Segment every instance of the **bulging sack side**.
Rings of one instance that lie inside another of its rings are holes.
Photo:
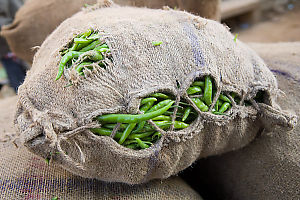
[[[278,126],[289,129],[295,125],[295,117],[279,109],[275,102],[278,91],[276,79],[258,56],[253,51],[238,40],[221,24],[182,11],[124,7],[111,7],[85,10],[64,21],[45,41],[35,56],[33,65],[19,91],[18,108],[15,119],[15,124],[26,147],[34,153],[61,165],[66,169],[83,177],[96,178],[104,181],[136,184],[159,178],[163,179],[175,174],[191,165],[197,159],[238,149],[248,144],[263,130]]]

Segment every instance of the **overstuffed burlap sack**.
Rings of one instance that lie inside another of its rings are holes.
[[[280,110],[274,101],[278,92],[276,79],[257,55],[243,43],[235,40],[228,30],[217,22],[201,18],[185,12],[170,10],[157,10],[114,6],[112,7],[80,12],[62,23],[45,41],[35,56],[32,68],[29,72],[24,83],[19,90],[19,99],[15,122],[25,146],[34,153],[46,158],[50,155],[54,162],[79,175],[111,182],[122,182],[136,184],[159,178],[166,178],[186,168],[199,158],[223,153],[243,147],[253,140],[264,129],[271,129],[277,125],[287,129],[293,128],[295,121],[295,117]],[[95,121],[95,117],[113,113],[137,113],[140,100],[153,92],[166,92],[190,103],[198,117],[189,127],[181,130],[160,131],[163,138],[149,148],[137,151],[121,146],[110,137],[94,135],[89,129],[102,126]],[[69,42],[73,41],[74,35],[84,32],[90,28],[102,32],[113,58],[107,62],[104,68],[95,65],[92,71],[85,70],[85,76],[74,74],[69,76],[67,70],[61,79],[55,81],[61,59],[60,51],[64,49]],[[187,89],[193,81],[207,75],[212,76],[217,87],[214,103],[222,91],[237,93],[241,98],[240,104],[233,104],[229,115],[217,115],[199,110],[186,94]],[[263,90],[265,95],[263,104],[255,102],[254,97],[259,90]],[[244,106],[243,100],[252,102],[252,106]],[[71,87],[64,87],[70,81],[74,81]],[[160,45],[153,45],[153,41],[162,41]]]
[[[271,133],[266,134],[264,133],[251,144],[243,149],[220,156],[213,157],[200,162],[186,175],[191,182],[198,190],[206,193],[205,199],[221,199],[268,200],[278,199],[283,200],[300,199],[300,125],[298,124],[294,130],[287,132],[279,130],[275,130]],[[278,103],[284,108],[293,110],[300,117],[300,64],[300,42],[294,43],[255,44],[250,44],[266,62],[269,67],[277,77],[279,88],[286,94],[278,98]]]
[[[77,12],[86,4],[93,4],[97,2],[97,0],[49,0],[45,1],[37,0],[27,0],[24,6],[18,11],[12,24],[2,28],[1,34],[5,37],[12,51],[20,58],[30,63],[32,63],[34,53],[37,51],[33,48],[41,45],[48,35],[63,21]],[[120,0],[115,2],[121,5],[132,5],[144,7],[144,6],[152,8],[161,8],[165,6],[175,7],[197,13],[205,17],[213,19],[219,19],[219,0],[185,0],[184,2],[180,0],[150,0],[152,1],[146,0]]]
[[[12,52],[13,52],[20,58],[28,62],[28,63],[32,63],[33,56],[36,51],[32,47],[40,46],[45,39],[61,22],[80,10],[85,4],[93,4],[97,2],[97,0],[49,0],[45,1],[35,0],[27,0],[23,6],[19,10],[16,14],[15,18],[12,24],[2,27],[1,34],[7,41]]]
[[[178,177],[171,178],[163,181],[152,181],[146,184],[135,186],[130,186],[126,184],[112,183],[106,183],[92,179],[86,179],[75,176],[64,170],[56,165],[48,164],[42,159],[29,152],[23,147],[18,148],[8,141],[10,138],[14,137],[13,118],[15,108],[17,101],[17,97],[12,97],[4,100],[0,100],[0,162],[0,199],[12,199],[16,200],[27,199],[41,200],[48,199],[72,199],[107,199],[130,199],[134,200],[143,199],[159,199],[163,200],[168,199],[182,199],[201,200],[201,198],[194,190]]]

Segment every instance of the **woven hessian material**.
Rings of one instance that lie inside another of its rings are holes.
[[[60,167],[51,163],[48,165],[45,160],[31,153],[23,147],[17,148],[14,144],[10,142],[9,138],[13,138],[15,131],[13,127],[13,120],[14,110],[17,100],[16,97],[0,100],[0,164],[0,199],[15,200],[22,200],[26,199],[43,200],[58,197],[58,199],[76,199],[80,200],[87,199],[108,200],[113,199],[144,200],[161,199],[159,200],[172,199],[182,199],[199,200],[203,199],[179,177],[173,177],[164,181],[156,180],[143,185],[131,186],[126,184],[116,183],[106,183],[93,179],[86,179],[73,175]]]
[[[222,24],[181,11],[111,6],[107,8],[91,9],[80,12],[63,22],[45,41],[35,56],[32,68],[28,73],[24,83],[19,89],[19,100],[15,123],[24,144],[29,150],[44,158],[51,156],[53,161],[73,173],[86,177],[111,182],[121,182],[136,184],[159,178],[164,179],[183,170],[200,158],[223,153],[243,147],[252,141],[260,130],[265,129],[270,130],[278,125],[286,129],[292,129],[295,123],[295,117],[281,110],[275,102],[278,92],[276,79],[255,52],[239,41],[234,42],[234,37]],[[139,106],[140,99],[154,92],[163,91],[188,100],[186,90],[195,79],[207,75],[213,77],[217,87],[216,100],[220,91],[235,92],[244,99],[252,100],[259,89],[267,92],[268,104],[253,102],[255,106],[246,106],[233,105],[231,116],[218,116],[208,112],[202,112],[193,105],[199,116],[188,128],[178,131],[167,131],[158,142],[148,149],[137,151],[126,148],[118,144],[110,137],[97,136],[88,129],[100,125],[93,120],[97,116],[110,113],[136,113]],[[101,31],[112,53],[113,63],[108,63],[106,69],[96,67],[90,72],[86,71],[85,77],[73,76],[72,80],[74,84],[72,87],[64,88],[68,81],[65,77],[55,81],[61,56],[59,52],[71,41],[75,35],[85,31],[90,28]],[[152,41],[163,41],[161,46],[153,46]],[[57,151],[61,153],[53,155]]]
[[[254,200],[271,200],[276,199],[285,200],[300,199],[300,123],[291,131],[284,131],[277,129],[269,133],[264,133],[248,146],[240,150],[220,156],[212,157],[202,161],[195,165],[189,176],[193,179],[194,187],[202,191],[207,191],[208,199]],[[300,113],[300,42],[293,43],[255,44],[251,44],[251,47],[257,51],[277,78],[279,87],[285,94],[279,97],[277,101],[282,108],[290,110],[299,117]]]

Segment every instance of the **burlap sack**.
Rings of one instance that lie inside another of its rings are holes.
[[[9,25],[2,28],[1,34],[5,37],[12,51],[20,58],[32,64],[33,56],[36,51],[33,47],[40,46],[49,34],[63,21],[77,12],[86,4],[93,4],[97,2],[97,0],[49,0],[45,1],[37,0],[27,0],[24,6],[18,11],[12,24]],[[185,0],[184,2],[181,0],[150,0],[117,0],[116,3],[123,5],[132,5],[144,7],[145,6],[151,8],[161,8],[164,6],[176,7],[185,10],[190,11],[211,19],[220,19],[219,0]]]
[[[80,10],[85,4],[93,4],[97,2],[97,0],[49,0],[45,1],[37,0],[27,0],[23,6],[19,10],[16,14],[13,22],[9,25],[2,27],[1,34],[4,38],[5,37],[12,52],[13,52],[20,58],[32,64],[33,56],[36,50],[32,49],[33,47],[40,46],[45,39],[61,22]]]
[[[19,100],[15,123],[26,147],[33,152],[45,158],[51,153],[57,151],[61,153],[52,156],[54,161],[77,175],[113,182],[113,181],[135,184],[158,178],[166,178],[188,167],[198,158],[219,154],[240,148],[252,141],[261,130],[279,125],[288,129],[292,128],[295,122],[294,116],[285,113],[278,108],[274,101],[278,91],[276,80],[260,58],[240,41],[235,42],[229,31],[222,25],[214,21],[204,19],[185,12],[170,10],[155,10],[143,8],[112,7],[80,12],[64,22],[47,38],[35,56],[32,68],[29,72],[24,83],[19,90]],[[185,92],[194,79],[208,74],[214,78],[218,89],[216,99],[221,90],[235,92],[246,99],[252,100],[258,90],[266,90],[266,103],[257,103],[253,100],[254,106],[249,107],[234,105],[230,116],[212,114],[208,112],[202,112],[196,107],[199,117],[187,128],[180,131],[169,131],[153,146],[144,150],[136,151],[123,147],[109,137],[96,136],[88,129],[100,125],[92,120],[97,116],[109,113],[136,113],[139,106],[140,99],[156,91],[166,91],[179,98],[188,98]],[[64,78],[54,82],[61,56],[59,52],[75,35],[89,28],[104,31],[105,41],[112,51],[113,61],[106,69],[96,68],[84,78],[79,78],[73,87],[63,88],[69,82]],[[154,47],[151,41],[163,41],[162,45]],[[178,90],[177,83],[181,86]]]
[[[171,8],[179,9],[188,11],[189,12],[193,13],[205,18],[217,20],[220,20],[221,16],[220,9],[220,0],[150,0],[152,1],[146,0],[114,0],[114,2],[120,5],[123,5],[141,7],[156,8],[158,9],[163,7],[164,6],[168,6]]]
[[[264,133],[250,145],[238,151],[229,153],[222,156],[213,157],[198,163],[189,173],[185,175],[190,182],[200,191],[207,194],[202,198],[211,199],[254,200],[271,200],[275,199],[286,200],[300,199],[300,125],[299,123],[293,131],[285,132],[280,130],[276,130],[269,134]],[[278,102],[282,108],[291,109],[300,117],[300,42],[294,43],[255,44],[250,44],[263,58],[276,76],[279,88],[286,94],[278,98]]]
[[[15,131],[13,128],[13,116],[17,101],[17,97],[13,97],[4,100],[0,100],[0,164],[0,199],[14,200],[25,199],[40,200],[51,199],[55,197],[59,200],[64,199],[80,200],[87,199],[130,199],[134,200],[141,199],[159,199],[163,200],[168,199],[182,199],[201,200],[201,197],[194,190],[178,177],[174,177],[163,181],[152,181],[144,185],[130,186],[126,184],[110,183],[101,182],[94,179],[85,179],[73,175],[56,165],[48,164],[42,159],[27,151],[24,147],[16,148],[8,139],[14,135]]]

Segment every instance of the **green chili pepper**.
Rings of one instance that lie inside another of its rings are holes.
[[[169,99],[171,98],[167,95],[162,93],[155,93],[150,95],[153,97],[164,99]]]
[[[117,124],[104,124],[103,127],[106,128],[113,130]],[[120,127],[119,131],[120,130],[125,130],[127,126],[126,124],[121,124]]]
[[[230,104],[231,103],[226,102],[225,101],[219,110],[219,113],[223,113],[229,108]]]
[[[187,124],[183,122],[178,121],[174,121],[174,128],[177,129],[183,129],[189,127],[189,124]],[[167,125],[169,126],[173,123],[169,121],[156,121],[154,122],[157,126],[161,127],[162,126],[167,126]]]
[[[196,81],[192,83],[192,86],[200,86],[202,90],[203,88],[204,90],[205,85],[206,84],[202,81]]]
[[[152,112],[157,110],[167,105],[171,102],[173,101],[169,99],[167,100],[165,100],[160,102],[154,106],[150,109],[149,108],[148,112]]]
[[[218,112],[219,111],[213,111],[212,113],[216,115],[226,115],[226,114]]]
[[[91,44],[89,43],[93,42],[93,40],[89,40],[82,38],[74,38],[74,43],[83,44]]]
[[[204,100],[207,106],[210,106],[212,103],[212,86],[213,88],[212,84],[213,85],[210,77],[208,76],[206,76],[205,79],[205,83],[204,96]]]
[[[121,144],[125,143],[124,142],[135,127],[136,125],[136,123],[133,123],[129,124],[123,133],[118,143]]]
[[[218,99],[215,104],[215,108],[214,106],[215,111],[218,111],[219,110],[219,106],[220,100]]]
[[[85,66],[93,64],[90,62],[84,62],[80,64],[74,69],[79,73],[83,70],[83,69]]]
[[[182,118],[182,121],[185,121],[188,117],[191,111],[191,107],[187,107],[184,112],[184,114]]]
[[[144,107],[141,107],[140,111],[144,113],[150,109],[154,103],[154,101],[150,101],[148,102],[144,105],[142,106]],[[138,124],[136,131],[137,132],[141,131],[143,128],[146,122],[147,121],[143,121],[139,123]]]
[[[152,140],[157,140],[161,138],[162,136],[160,132],[156,132],[156,133],[152,135]]]
[[[89,40],[99,40],[97,39],[101,38],[101,34],[97,33],[98,34],[94,34],[86,38]]]
[[[92,43],[85,47],[80,50],[79,52],[85,52],[91,50],[92,50],[98,45],[102,43],[98,40],[93,42]]]
[[[128,139],[143,138],[153,135],[154,132],[152,131],[148,132],[147,132],[136,134],[130,134],[128,137]]]
[[[164,42],[160,41],[153,41],[152,44],[154,46],[158,46],[162,44]]]
[[[156,117],[151,120],[155,121],[171,121],[172,120],[170,116],[161,115],[161,116]]]
[[[98,115],[97,119],[99,122],[108,123],[138,123],[144,121],[146,121],[153,118],[163,114],[166,111],[173,105],[174,101],[170,100],[170,103],[169,103],[164,107],[155,111],[143,114],[136,115],[122,114],[111,114],[99,116]]]
[[[187,93],[189,95],[197,93],[201,93],[202,91],[201,87],[197,86],[193,86],[193,87],[188,88]]]
[[[110,136],[112,132],[112,131],[111,129],[103,128],[93,128],[89,130],[93,131],[92,132],[101,136]],[[117,132],[114,138],[118,139],[121,138],[122,134],[123,133]]]
[[[222,94],[220,94],[219,99],[223,100],[225,102],[231,103],[231,100],[226,96]]]
[[[64,55],[61,60],[59,66],[59,71],[55,80],[56,80],[60,79],[63,73],[65,67],[68,61],[74,58],[78,58],[82,53],[80,52],[70,51]]]
[[[154,102],[158,100],[155,98],[153,98],[149,97],[151,98],[146,98],[141,101],[141,105],[145,104],[152,101]]]
[[[150,147],[144,142],[138,138],[135,138],[135,139],[140,147],[140,148],[145,149]]]
[[[209,110],[208,106],[198,98],[192,98],[192,100],[195,104],[201,111],[206,112]]]

